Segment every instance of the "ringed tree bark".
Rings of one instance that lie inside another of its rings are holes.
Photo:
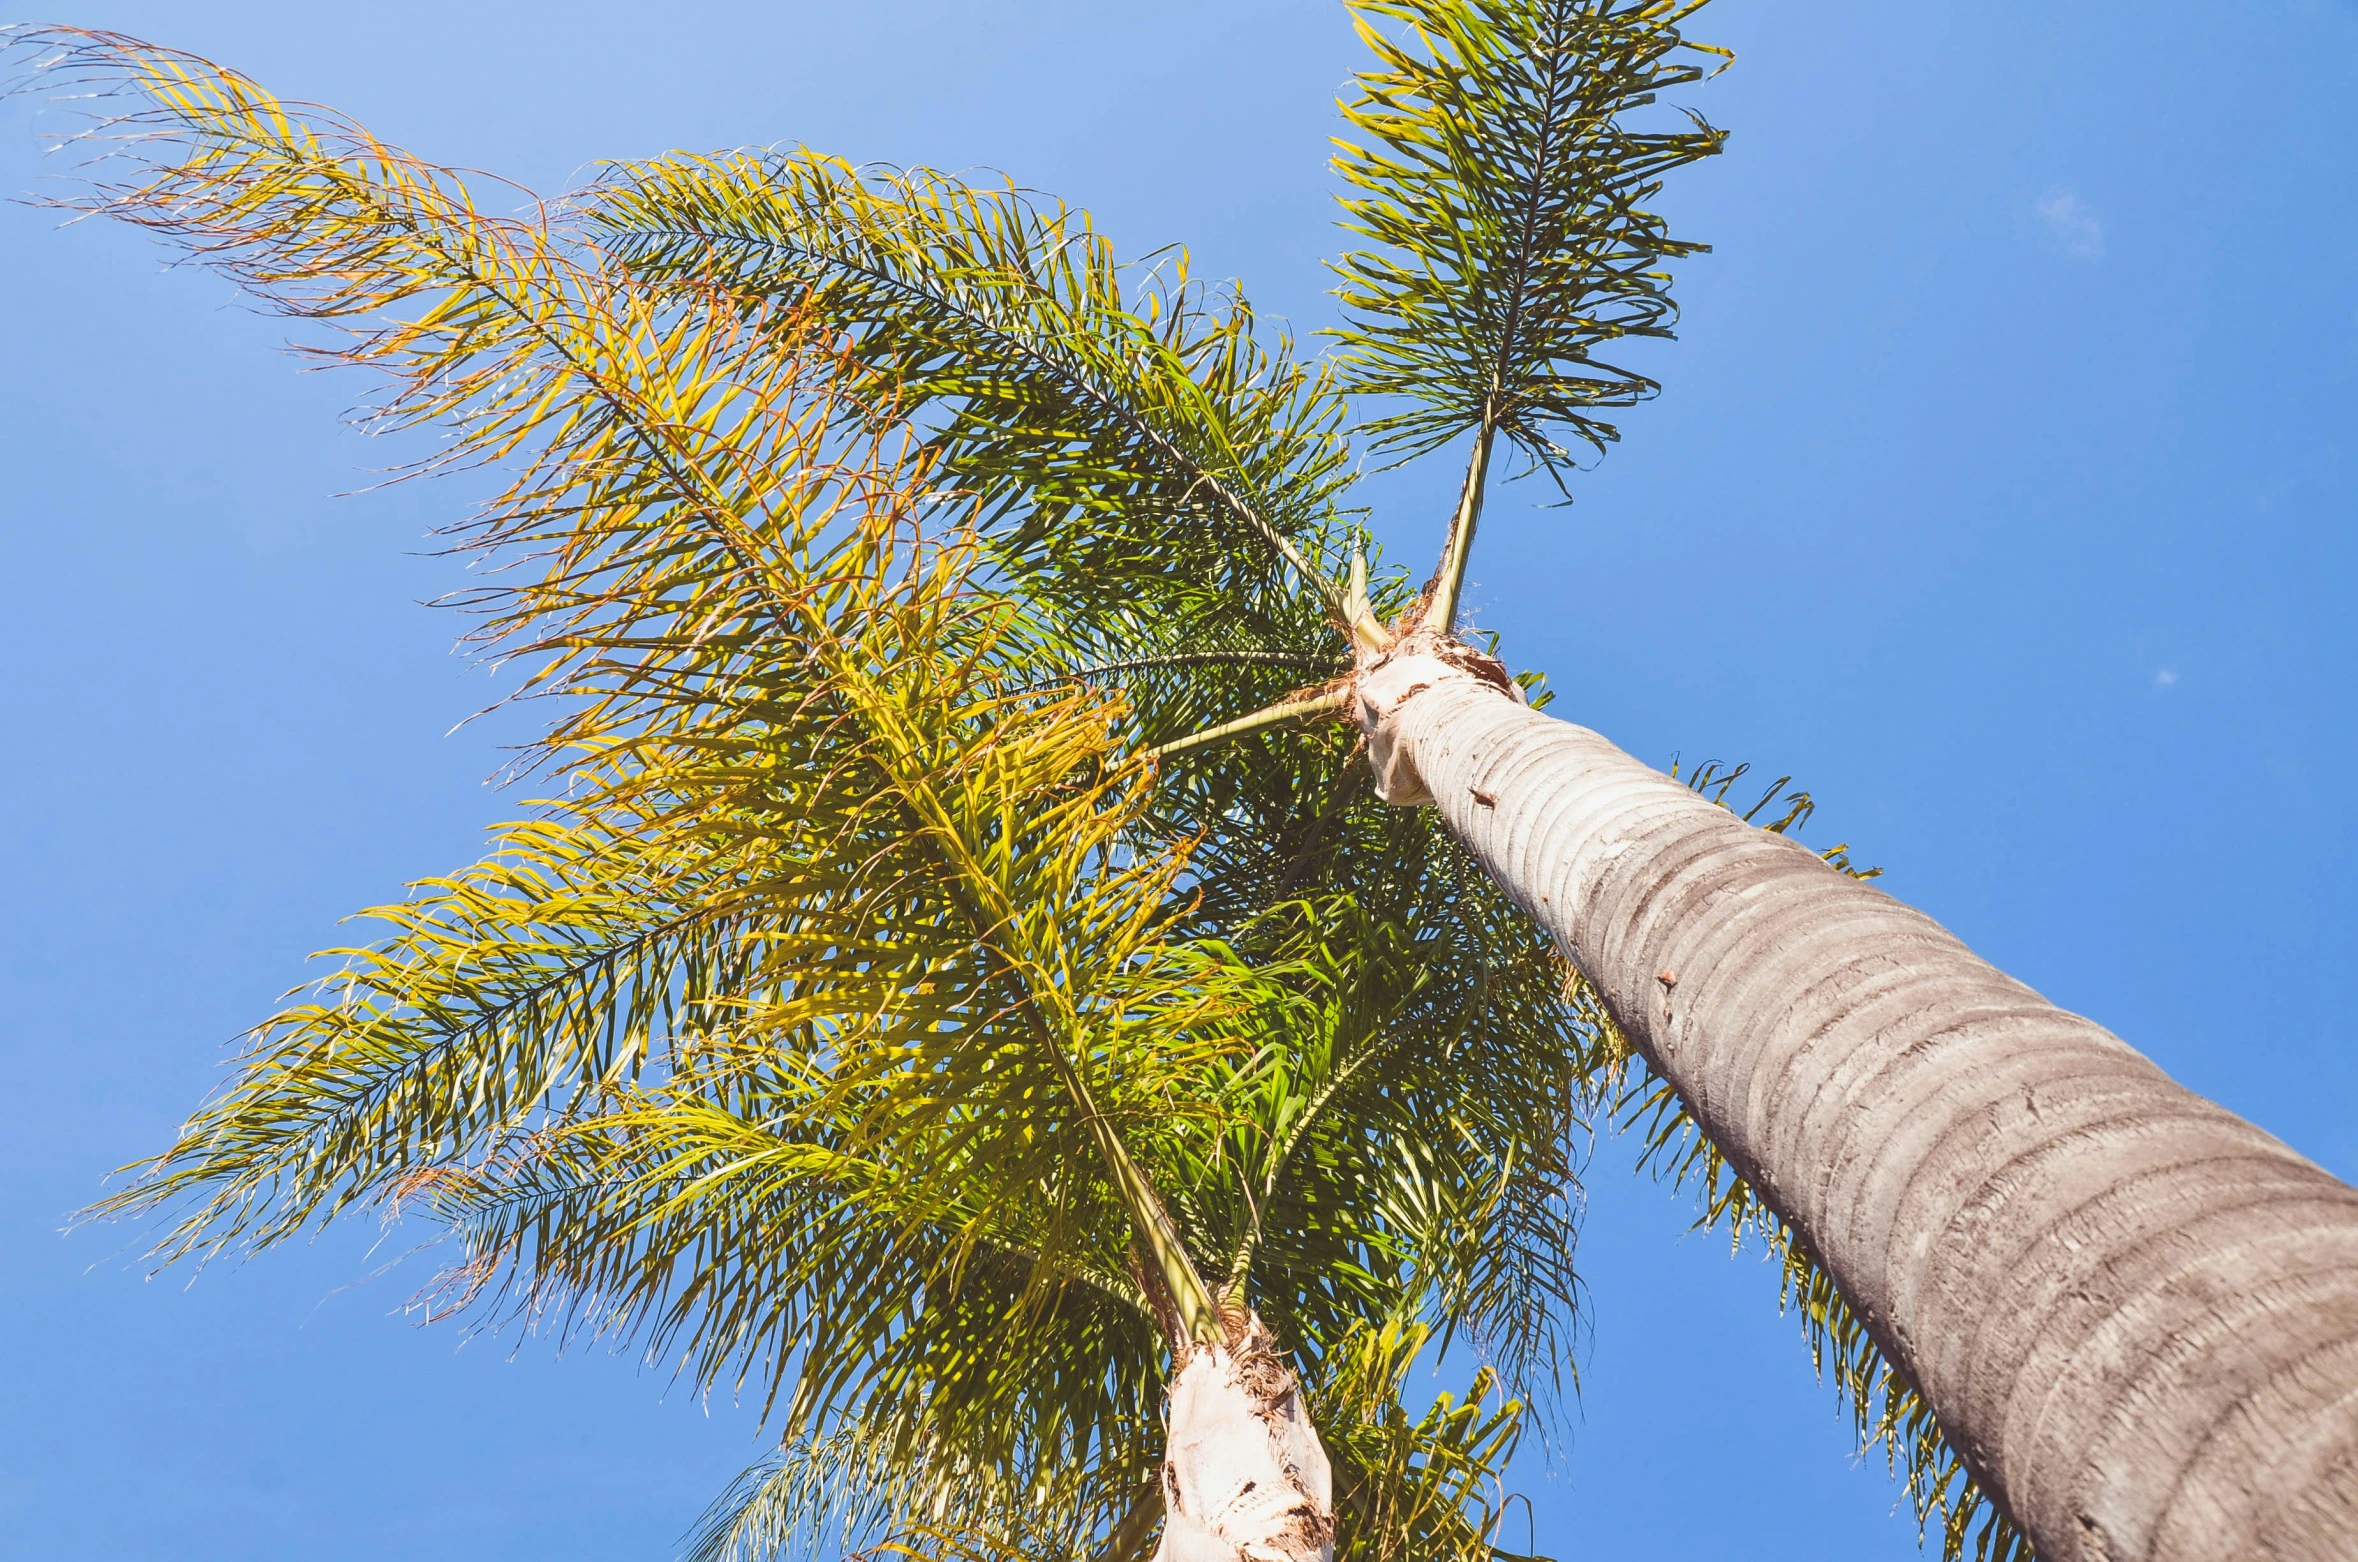
[[[2276,1139],[2182,1086],[2095,1022],[2062,1010],[1982,960],[1932,920],[1641,764],[1595,733],[1527,709],[1504,691],[1493,663],[1455,642],[1419,635],[1366,659],[1356,699],[1387,801],[1429,807],[1570,955],[1644,1061],[1670,1083],[1703,1131],[1830,1274],[1888,1357],[1908,1375],[1981,1485],[2048,1559],[2319,1562],[2358,1555],[2358,1193]]]
[[[1398,39],[1367,31],[1379,62],[1346,112],[1360,143],[1340,142],[1348,226],[1371,246],[1342,258],[1345,384],[1402,408],[1361,426],[1403,459],[1464,439],[1473,451],[1439,563],[1417,611],[1389,622],[1354,615],[1351,703],[1387,801],[1426,804],[1578,967],[1621,1032],[1850,1311],[2013,1531],[2050,1562],[2358,1556],[2358,1194],[2255,1127],[2181,1088],[2119,1040],[1991,968],[1929,919],[1638,763],[1597,735],[1526,708],[1502,665],[1456,638],[1457,604],[1496,452],[1564,481],[1579,445],[1601,454],[1616,433],[1596,412],[1649,397],[1654,383],[1603,360],[1624,336],[1668,336],[1675,317],[1663,262],[1699,252],[1645,208],[1666,171],[1720,149],[1717,132],[1647,133],[1624,119],[1701,74],[1676,26],[1700,7],[1591,0],[1369,0],[1365,10],[1408,24]],[[1963,1512],[1939,1496],[1954,1554]]]

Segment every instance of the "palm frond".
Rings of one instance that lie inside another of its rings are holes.
[[[1508,1500],[1501,1479],[1522,1432],[1523,1406],[1498,1395],[1495,1374],[1482,1368],[1463,1397],[1442,1393],[1419,1415],[1411,1415],[1402,1398],[1406,1379],[1429,1335],[1420,1325],[1363,1323],[1339,1344],[1321,1397],[1320,1422],[1337,1465],[1339,1530],[1335,1555],[1344,1562],[1484,1562],[1509,1556],[1496,1543]]]
[[[131,160],[133,179],[99,186],[81,204],[169,237],[286,314],[343,327],[343,343],[314,352],[382,372],[393,387],[379,415],[394,425],[440,420],[458,432],[432,466],[522,457],[526,469],[463,538],[468,545],[546,555],[542,588],[505,597],[489,631],[539,651],[547,686],[590,685],[617,669],[607,653],[644,619],[720,648],[748,616],[792,613],[808,588],[774,573],[874,476],[812,461],[840,418],[816,388],[827,353],[789,321],[653,309],[567,257],[546,223],[485,216],[458,177],[407,158],[331,116],[297,117],[250,82],[198,60],[110,35],[57,35],[48,77],[131,94],[97,144]],[[626,1078],[645,1064],[660,1027],[699,1024],[741,960],[742,888],[751,863],[649,832],[643,802],[623,795],[597,817],[581,811],[511,828],[492,860],[381,914],[394,936],[257,1032],[241,1078],[139,1184],[108,1205],[130,1209],[206,1189],[179,1239],[274,1238],[581,1091]],[[616,693],[549,741],[551,755],[580,745],[651,698],[645,683]],[[696,681],[706,668],[628,673]],[[766,476],[779,467],[803,475],[779,489]]]
[[[483,1142],[616,1088],[659,1060],[677,1038],[712,1025],[748,974],[747,910],[740,881],[747,864],[541,819],[507,827],[496,855],[458,874],[423,883],[414,899],[362,914],[389,931],[385,941],[335,952],[343,968],[255,1031],[233,1082],[191,1118],[177,1143],[98,1209],[103,1214],[185,1205],[159,1250],[165,1257],[280,1241],[361,1201],[402,1194],[423,1171],[469,1155]]]
[[[796,1562],[805,1557],[829,1557],[854,1551],[885,1527],[912,1495],[922,1502],[936,1468],[903,1459],[893,1442],[854,1425],[783,1445],[739,1475],[701,1515],[681,1554],[681,1562]]]
[[[1028,1484],[1011,1485],[995,1473],[860,1424],[848,1424],[824,1435],[790,1442],[743,1473],[700,1519],[682,1555],[682,1562],[740,1562],[882,1554],[937,1558],[983,1557],[1058,1562],[1093,1556],[1108,1562],[1133,1562],[1141,1555],[1134,1537],[1160,1517],[1153,1475],[1110,1481],[1102,1465],[1070,1464],[1042,1471]],[[1144,1526],[1130,1522],[1140,1507],[1148,1514]]]
[[[801,316],[726,299],[651,295],[584,265],[547,224],[483,217],[457,175],[414,162],[340,120],[299,118],[240,77],[126,40],[77,34],[63,69],[127,83],[146,103],[124,120],[146,181],[102,187],[92,206],[173,237],[286,313],[347,325],[334,361],[377,368],[392,380],[385,419],[453,425],[460,436],[439,460],[517,458],[524,470],[462,540],[497,559],[529,559],[539,578],[483,593],[487,638],[542,659],[535,686],[579,702],[542,747],[573,785],[559,811],[598,841],[621,836],[691,854],[715,844],[758,854],[763,925],[750,939],[741,1004],[770,993],[765,1024],[824,1028],[849,1013],[889,1040],[888,1018],[928,1027],[963,1065],[982,1070],[1003,1033],[1017,1031],[1120,1179],[1124,1150],[1088,1096],[1094,1029],[1163,999],[1178,982],[1146,957],[1182,859],[1117,863],[1109,856],[1151,772],[1115,758],[1118,710],[1089,693],[1005,697],[992,658],[1010,618],[964,588],[978,553],[914,535],[931,490],[926,459],[858,434],[830,354]],[[317,1082],[305,1062],[370,1043],[436,1057],[485,1010],[531,1025],[558,1009],[514,1000],[527,976],[461,1000],[410,969],[449,966],[461,987],[488,972],[438,910],[396,914],[397,934],[332,1006],[309,1005],[266,1027],[240,1087],[112,1207],[135,1208],[206,1186],[236,1200],[275,1176],[290,1203],[266,1239],[483,1134],[513,1132],[554,1101],[555,1065],[486,1093],[457,1116],[403,1055],[391,1093],[407,1142],[338,1114],[340,1081]],[[313,1157],[314,1132],[272,1128],[269,1153],[215,1160],[224,1115],[258,1126],[293,1093],[306,1103],[288,1122],[336,1121],[366,1152]],[[632,990],[715,1003],[677,967],[641,973]],[[1010,1068],[986,1082],[1011,1101],[1036,1082]],[[1112,972],[1125,994],[1100,1015],[1097,979]]]
[[[1599,449],[1617,435],[1595,410],[1632,404],[1658,389],[1644,374],[1599,360],[1597,351],[1625,338],[1667,336],[1675,315],[1662,262],[1701,251],[1645,208],[1671,169],[1718,151],[1724,137],[1695,116],[1684,129],[1640,130],[1628,118],[1668,89],[1701,79],[1700,52],[1678,30],[1702,0],[1353,0],[1361,34],[1377,58],[1343,111],[1357,140],[1337,140],[1336,169],[1355,193],[1344,199],[1346,229],[1378,247],[1347,254],[1337,265],[1349,324],[1340,334],[1350,391],[1410,401],[1362,426],[1381,447],[1407,459],[1473,430],[1482,447],[1502,435],[1535,465],[1559,476],[1576,457],[1570,441]]]
[[[945,471],[980,495],[1008,567],[1047,577],[1029,588],[1087,620],[1138,606],[1141,588],[1166,611],[1182,594],[1201,612],[1233,617],[1279,588],[1286,572],[1332,616],[1341,610],[1340,590],[1314,546],[1347,473],[1336,429],[1342,412],[1323,370],[1296,361],[1285,339],[1266,346],[1242,297],[1214,295],[1188,279],[1184,255],[1126,268],[1084,215],[1011,186],[976,186],[931,170],[866,169],[806,152],[709,158],[679,156],[615,168],[586,208],[600,241],[640,278],[728,288],[750,298],[792,298],[852,335],[855,354],[891,387],[897,415],[929,423]]]
[[[1332,972],[1313,1024],[1297,1020],[1250,1127],[1232,1132],[1231,1148],[1257,1201],[1246,1213],[1256,1286],[1266,1313],[1317,1354],[1369,1316],[1394,1315],[1413,1296],[1444,1347],[1460,1338],[1503,1374],[1510,1394],[1552,1406],[1568,1363],[1580,1296],[1572,1259],[1585,1128],[1582,1059],[1593,1056],[1601,1039],[1564,1001],[1565,969],[1487,879],[1438,834],[1405,828],[1389,846],[1400,863],[1422,871],[1397,887],[1366,882],[1352,898],[1285,908],[1291,937],[1318,943],[1317,963]],[[1415,906],[1387,904],[1386,888],[1415,892]]]

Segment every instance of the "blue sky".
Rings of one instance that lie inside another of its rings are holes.
[[[1664,205],[1716,251],[1682,270],[1683,338],[1644,359],[1666,386],[1562,511],[1511,489],[1486,527],[1469,601],[1514,664],[1547,670],[1567,714],[1650,760],[1747,759],[1818,793],[1821,825],[1990,958],[2345,1176],[2358,1175],[2351,871],[2358,367],[2358,9],[2345,0],[1924,4],[1718,0],[1695,28],[1740,59],[1688,99],[1734,133],[1726,157],[1680,175]],[[752,1414],[600,1351],[478,1339],[401,1317],[419,1266],[372,1278],[422,1234],[353,1228],[238,1268],[144,1281],[120,1230],[57,1231],[109,1169],[154,1148],[218,1076],[223,1044],[294,982],[343,914],[471,856],[497,796],[498,725],[448,730],[492,692],[449,648],[455,622],[414,604],[453,582],[421,541],[469,492],[421,485],[341,499],[389,457],[337,422],[356,385],[295,372],[273,323],[127,233],[0,208],[1,841],[13,891],[0,906],[0,1314],[16,1357],[0,1380],[0,1556],[653,1561],[759,1442]],[[601,158],[798,139],[855,158],[999,169],[1088,206],[1130,252],[1178,242],[1306,331],[1326,322],[1331,103],[1359,50],[1334,4],[672,3],[411,0],[401,7],[120,0],[54,12],[208,53],[288,95],[330,102],[419,153],[560,190]],[[1916,1547],[1881,1468],[1859,1463],[1760,1262],[1686,1230],[1690,1207],[1630,1173],[1632,1145],[1605,1138],[1595,1151],[1584,1249],[1593,1330],[1567,1446],[1527,1470],[1540,1546],[1560,1557],[1902,1558]],[[1384,536],[1421,556],[1437,540],[1451,474],[1426,470],[1373,484]],[[0,190],[37,185],[36,105],[0,105]]]

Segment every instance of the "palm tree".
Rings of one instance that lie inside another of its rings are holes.
[[[1500,439],[1542,471],[1562,470],[1565,439],[1596,439],[1586,409],[1616,394],[1588,351],[1623,321],[1648,316],[1581,273],[1598,254],[1581,180],[1546,178],[1551,135],[1596,121],[1553,117],[1552,72],[1567,57],[1545,23],[1591,7],[1403,0],[1379,8],[1416,24],[1421,51],[1388,50],[1352,119],[1371,147],[1344,149],[1359,229],[1383,247],[1343,265],[1353,383],[1405,399],[1377,436],[1411,452],[1469,437],[1474,451],[1438,571],[1416,613],[1359,642],[1352,697],[1386,801],[1430,806],[1580,970],[1607,1016],[1711,1149],[1713,1179],[1771,1230],[1846,1348],[1846,1380],[1860,1409],[1883,1384],[1882,1428],[1917,1452],[1918,1491],[1951,1478],[1919,1453],[1932,1426],[2007,1525],[1984,1530],[1985,1547],[2029,1546],[2052,1558],[2346,1558],[2358,1544],[2358,1193],[2267,1134],[2179,1086],[2120,1040],[1993,969],[1932,921],[1651,770],[1593,733],[1524,708],[1497,664],[1455,635],[1455,602]]]
[[[452,436],[424,470],[505,462],[513,479],[450,543],[488,566],[477,637],[562,712],[527,759],[553,795],[496,833],[486,859],[371,914],[378,934],[255,1031],[238,1078],[103,1211],[172,1210],[167,1258],[271,1245],[366,1201],[430,1213],[460,1241],[434,1306],[640,1339],[652,1357],[763,1397],[785,1436],[706,1517],[696,1554],[753,1557],[820,1535],[938,1557],[1489,1557],[1503,1509],[1499,1474],[1564,1355],[1581,1086],[1602,1033],[1566,995],[1561,962],[1433,823],[1343,792],[1304,829],[1295,802],[1334,787],[1353,745],[1344,731],[1297,731],[1244,768],[1134,741],[1142,727],[1199,717],[1189,700],[1300,679],[1302,658],[1242,648],[1107,664],[1122,624],[1232,620],[1238,638],[1307,638],[1321,608],[1191,539],[1170,478],[1137,472],[1136,453],[1248,448],[1262,464],[1227,480],[1295,495],[1285,548],[1324,559],[1343,538],[1326,502],[1342,464],[1327,381],[1256,340],[1242,303],[1118,270],[1083,218],[922,176],[872,182],[810,157],[781,170],[911,233],[926,215],[1062,267],[1016,308],[1073,307],[1088,329],[1039,350],[1125,387],[1109,452],[989,426],[1059,410],[969,391],[950,420],[929,413],[951,392],[814,302],[631,273],[594,234],[649,186],[623,176],[570,211],[488,216],[467,183],[202,61],[116,36],[49,31],[19,41],[37,76],[126,94],[132,180],[94,186],[87,204],[175,240],[273,306],[335,332],[315,352],[379,376],[378,426],[439,425]],[[1456,1336],[1486,1356],[1465,1393],[1410,1407],[1408,1367]],[[1126,588],[1075,543],[1135,526]],[[978,310],[1022,279],[980,268]]]
[[[1563,1312],[1561,1143],[1579,1091],[1631,1061],[1654,1148],[1707,1180],[1713,1214],[1767,1235],[1864,1431],[1889,1446],[1951,1549],[2106,1557],[2339,1556],[2358,1524],[2356,1193],[1997,972],[1850,873],[1541,711],[1532,685],[1456,634],[1458,593],[1498,456],[1559,480],[1653,384],[1598,357],[1616,339],[1669,334],[1667,260],[1694,251],[1645,209],[1665,173],[1719,147],[1702,121],[1641,125],[1658,95],[1704,74],[1676,0],[1360,0],[1371,48],[1337,165],[1352,188],[1341,352],[1309,365],[1168,262],[1125,272],[1079,215],[1013,191],[780,153],[621,166],[554,219],[493,223],[453,184],[334,124],[322,133],[221,72],[112,39],[73,45],[79,63],[145,90],[178,155],[97,204],[182,240],[291,312],[369,326],[338,354],[395,373],[394,421],[455,420],[455,459],[530,456],[532,470],[466,541],[548,572],[486,600],[489,639],[542,657],[535,688],[583,701],[541,752],[568,790],[475,871],[427,887],[325,997],[265,1027],[246,1075],[117,1207],[196,1195],[181,1245],[281,1236],[364,1196],[429,1197],[473,1244],[458,1283],[627,1329],[785,1393],[790,1444],[719,1537],[809,1522],[831,1471],[862,1475],[851,1515],[952,1550],[978,1535],[1136,1551],[1160,1520],[1166,1556],[1291,1556],[1386,1544],[1363,1516],[1412,1507],[1481,1545],[1485,1512],[1440,1472],[1485,1471],[1489,1434],[1408,1424],[1395,1369],[1425,1326],[1460,1324],[1503,1341],[1505,1370],[1554,1359]],[[1448,543],[1422,590],[1370,557],[1342,499],[1345,427],[1400,460],[1471,447]],[[1178,1368],[1161,1482],[1146,1402],[1158,1329]]]

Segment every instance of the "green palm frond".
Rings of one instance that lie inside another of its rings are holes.
[[[1091,621],[1139,607],[1142,588],[1157,612],[1192,603],[1184,618],[1246,619],[1290,575],[1331,617],[1341,611],[1341,593],[1316,545],[1348,473],[1336,432],[1342,412],[1324,371],[1296,360],[1284,338],[1265,345],[1241,296],[1217,296],[1189,280],[1184,254],[1125,267],[1085,215],[1007,185],[979,187],[931,170],[866,170],[809,152],[703,158],[683,155],[615,168],[586,205],[596,238],[638,277],[797,301],[852,335],[852,352],[890,388],[896,414],[927,424],[945,472],[979,494],[1006,564],[1032,576],[1029,591]]]
[[[553,817],[591,840],[582,861],[630,863],[644,850],[705,855],[762,911],[759,936],[740,935],[744,991],[678,988],[689,1008],[765,998],[764,1024],[824,1027],[860,1014],[888,1052],[892,1020],[959,1040],[1021,1033],[1030,1063],[989,1082],[1019,1095],[1046,1071],[1107,1154],[1120,1153],[1086,1094],[1096,1026],[1122,1027],[1173,984],[1145,957],[1184,859],[1113,860],[1152,770],[1116,757],[1119,709],[1084,691],[1008,696],[993,658],[1011,618],[966,587],[979,553],[916,535],[932,495],[925,460],[859,434],[831,353],[800,316],[723,299],[655,297],[584,266],[546,225],[483,217],[456,176],[415,163],[338,120],[301,121],[246,82],[183,57],[98,38],[75,63],[130,74],[151,104],[130,121],[148,179],[102,190],[98,208],[181,240],[265,300],[305,318],[353,323],[335,358],[390,377],[384,419],[454,425],[460,436],[437,463],[507,457],[524,470],[461,541],[496,558],[529,557],[541,576],[483,594],[487,638],[540,661],[533,687],[576,702],[541,749],[572,790]],[[207,1187],[238,1201],[275,1176],[298,1216],[399,1176],[418,1155],[318,1157],[310,1132],[276,1132],[269,1154],[214,1160],[225,1120],[336,1118],[342,1097],[316,1070],[373,1047],[443,1057],[487,1008],[525,1026],[565,1012],[497,987],[470,1006],[411,974],[471,945],[434,897],[324,1005],[303,1006],[264,1029],[241,1091],[228,1095],[117,1209]],[[492,1090],[416,1141],[428,1160],[566,1105],[533,1081],[569,1078],[553,1065]],[[677,963],[634,978],[650,994],[692,979]],[[406,1112],[426,1112],[419,1073],[396,1065]],[[1125,995],[1103,1010],[1093,981],[1112,972]]]
[[[1336,1555],[1343,1562],[1486,1562],[1512,1555],[1496,1545],[1508,1500],[1500,1478],[1521,1437],[1524,1408],[1512,1398],[1497,1398],[1495,1374],[1481,1369],[1462,1398],[1445,1392],[1415,1416],[1401,1398],[1410,1369],[1429,1338],[1424,1327],[1389,1322],[1361,1324],[1340,1343],[1321,1401],[1320,1422],[1336,1462],[1340,1526]]]
[[[683,1080],[509,1146],[489,1163],[438,1179],[434,1212],[462,1238],[465,1260],[450,1276],[452,1304],[478,1301],[486,1288],[515,1316],[638,1342],[651,1362],[753,1386],[768,1400],[788,1381],[783,1420],[797,1436],[846,1413],[956,1444],[973,1456],[1014,1460],[1027,1442],[1057,1445],[1057,1426],[1083,1443],[1122,1421],[1153,1388],[1162,1341],[1127,1262],[1124,1207],[1068,1153],[1047,1168],[1061,1180],[1034,1191],[1009,1186],[1023,1158],[975,1110],[932,1134],[942,1160],[918,1169],[872,1144],[875,1124],[826,1105],[830,1084],[786,1060],[733,1085],[724,1103],[706,1080]],[[1029,1135],[1056,1127],[1056,1112],[1035,1111]]]
[[[1599,448],[1616,434],[1593,409],[1631,405],[1658,388],[1642,374],[1597,360],[1596,350],[1623,338],[1668,336],[1674,310],[1662,261],[1700,251],[1645,208],[1669,170],[1719,150],[1723,137],[1698,119],[1677,130],[1638,130],[1626,117],[1704,72],[1678,28],[1702,0],[1354,0],[1361,34],[1378,58],[1343,111],[1359,142],[1339,140],[1336,169],[1356,193],[1344,200],[1347,229],[1379,246],[1343,257],[1340,296],[1352,322],[1341,335],[1353,392],[1405,397],[1415,404],[1364,425],[1382,446],[1405,457],[1435,449],[1465,432],[1504,436],[1538,467],[1557,472],[1574,458],[1568,439]],[[1381,30],[1387,21],[1407,30],[1397,39]]]
[[[1138,1562],[1161,1511],[1153,1471],[1111,1480],[1102,1464],[1069,1464],[1042,1472],[1026,1485],[1011,1485],[996,1475],[859,1425],[848,1425],[826,1435],[788,1443],[748,1470],[705,1512],[685,1547],[682,1562],[762,1562],[766,1559],[866,1555],[965,1558]]]
[[[808,608],[808,585],[776,572],[872,480],[811,461],[840,417],[814,389],[827,353],[788,321],[653,308],[564,256],[547,225],[485,216],[456,177],[405,158],[330,116],[302,121],[247,81],[196,60],[106,35],[70,35],[53,72],[138,94],[113,131],[137,153],[135,180],[100,186],[85,204],[173,239],[287,314],[344,327],[343,343],[314,352],[380,371],[392,385],[378,416],[392,426],[438,421],[457,430],[433,466],[522,457],[526,468],[461,542],[548,555],[541,587],[490,595],[490,635],[538,654],[544,688],[588,690],[593,703],[558,730],[543,752],[576,755],[594,786],[611,757],[589,749],[709,678],[746,626]],[[726,843],[649,832],[649,799],[618,792],[597,813],[578,809],[509,830],[493,860],[383,914],[398,935],[259,1032],[242,1081],[197,1120],[179,1158],[114,1205],[146,1204],[206,1185],[212,1196],[184,1228],[271,1238],[569,1094],[642,1067],[658,1026],[694,1024],[745,953],[732,942],[749,862],[733,860]],[[633,665],[631,637],[658,624],[700,648],[679,666]],[[773,468],[805,474],[781,491],[766,481]]]
[[[1455,893],[1430,894],[1415,911],[1386,906],[1375,895],[1288,907],[1272,921],[1318,953],[1272,940],[1272,947],[1332,973],[1312,1015],[1293,1017],[1288,1047],[1272,1055],[1228,1143],[1251,1205],[1194,1217],[1207,1227],[1240,1233],[1224,1244],[1249,1259],[1266,1315],[1316,1353],[1369,1317],[1399,1310],[1411,1296],[1444,1342],[1458,1335],[1501,1371],[1517,1398],[1553,1398],[1579,1296],[1572,1259],[1579,1151],[1586,1132],[1579,1058],[1599,1042],[1563,1001],[1564,968],[1475,869],[1461,873],[1450,848],[1419,831],[1396,849]]]
[[[450,877],[424,882],[411,900],[362,914],[387,931],[383,942],[329,953],[343,969],[255,1031],[235,1080],[190,1121],[179,1144],[100,1208],[108,1213],[190,1202],[163,1248],[168,1255],[278,1242],[359,1202],[402,1190],[422,1171],[468,1154],[483,1139],[612,1089],[640,1073],[673,1038],[708,1026],[747,972],[746,911],[728,864],[663,843],[604,836],[554,819],[509,826],[496,856]]]
[[[1361,425],[1376,447],[1405,462],[1471,433],[1473,454],[1421,621],[1450,632],[1498,437],[1562,486],[1582,444],[1601,452],[1618,433],[1596,410],[1635,404],[1659,389],[1649,377],[1596,355],[1617,340],[1670,336],[1675,311],[1663,262],[1707,247],[1671,237],[1664,219],[1646,209],[1669,170],[1719,151],[1724,136],[1693,114],[1683,129],[1641,130],[1628,117],[1704,73],[1693,56],[1726,53],[1684,41],[1678,26],[1706,0],[1352,0],[1362,37],[1378,58],[1342,111],[1359,141],[1337,139],[1336,170],[1356,193],[1343,198],[1346,230],[1378,247],[1348,253],[1336,264],[1347,325],[1339,330],[1345,390],[1407,403]],[[1406,28],[1403,39],[1385,34],[1383,21]]]
[[[940,1464],[910,1460],[895,1441],[855,1425],[783,1445],[742,1473],[703,1513],[682,1552],[682,1562],[749,1562],[839,1555],[862,1549],[911,1507],[930,1507],[937,1484],[958,1493],[965,1483],[943,1479]]]

